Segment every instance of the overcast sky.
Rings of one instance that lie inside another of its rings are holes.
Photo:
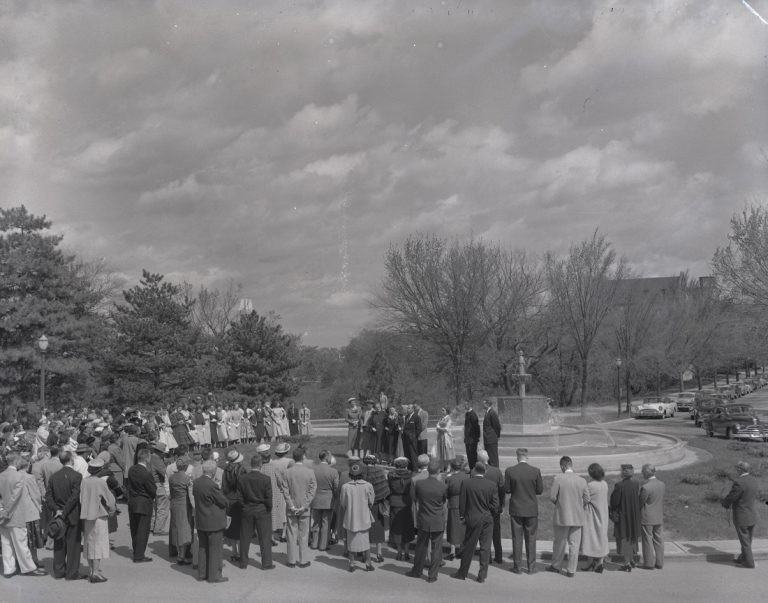
[[[146,2],[122,0],[118,2],[7,2],[0,9],[0,183],[4,207],[24,203],[32,212],[48,214],[67,247],[90,257],[104,257],[132,284],[144,268],[199,285],[221,286],[234,278],[261,313],[274,309],[310,345],[342,345],[373,318],[367,301],[382,276],[383,253],[414,230],[463,237],[472,235],[534,252],[563,251],[598,227],[645,276],[706,273],[713,250],[726,242],[730,216],[749,202],[765,201],[768,182],[768,21],[768,0],[750,1],[754,14],[741,0],[575,2],[448,1]]]

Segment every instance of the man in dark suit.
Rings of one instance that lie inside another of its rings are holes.
[[[443,534],[445,527],[445,504],[447,500],[447,488],[444,482],[438,480],[440,465],[439,461],[431,460],[428,467],[428,477],[417,482],[414,487],[416,510],[416,524],[418,535],[413,567],[406,575],[410,577],[421,578],[427,554],[427,549],[431,548],[431,562],[427,582],[431,583],[437,581],[439,568],[442,562],[442,548]]]
[[[725,508],[731,508],[733,513],[733,522],[741,547],[741,553],[733,562],[746,568],[756,568],[751,547],[754,528],[756,521],[756,510],[755,505],[758,489],[757,481],[750,473],[750,464],[741,460],[736,466],[739,476],[734,482],[730,491],[721,502]]]
[[[538,521],[538,495],[543,494],[543,482],[540,470],[528,464],[528,449],[519,447],[516,452],[518,464],[512,467],[507,468],[505,472],[505,491],[510,495],[509,508],[513,545],[513,551],[511,556],[513,563],[512,572],[518,574],[522,573],[522,549],[525,542],[528,572],[535,573],[536,545],[536,536]]]
[[[501,425],[498,414],[491,400],[487,399],[483,401],[486,410],[483,422],[483,445],[489,456],[489,464],[495,467],[499,467],[498,448],[498,443],[501,432]]]
[[[66,577],[67,580],[86,579],[87,575],[80,574],[81,535],[80,520],[80,488],[82,480],[82,475],[73,469],[73,457],[71,451],[62,451],[59,456],[62,468],[49,477],[45,502],[50,517],[62,517],[66,525],[66,529],[61,538],[54,540],[53,564],[53,574],[54,578]]]
[[[429,415],[427,411],[418,404],[414,404],[415,408],[421,423],[421,431],[418,436],[417,446],[418,454],[428,454],[428,421]]]
[[[486,469],[485,478],[491,481],[497,488],[499,503],[496,512],[493,517],[493,527],[492,538],[494,554],[493,558],[493,562],[499,565],[503,564],[503,555],[501,539],[500,517],[504,505],[506,492],[504,478],[500,470],[488,464],[489,458],[487,451],[483,450],[478,452],[478,461],[486,465]]]
[[[496,485],[485,478],[486,467],[483,463],[477,462],[473,470],[472,477],[463,481],[461,485],[459,505],[460,516],[466,524],[465,540],[462,546],[462,555],[460,569],[451,576],[462,580],[466,579],[476,546],[480,542],[480,568],[478,574],[477,581],[483,583],[486,578],[490,561],[490,549],[492,537],[493,519],[499,508],[498,489]]]
[[[156,485],[148,467],[150,460],[150,449],[139,449],[137,453],[137,464],[130,467],[125,484],[128,496],[128,504],[129,520],[133,551],[133,563],[152,562],[152,558],[145,555],[149,536],[153,504],[156,494]]]
[[[247,473],[242,473],[238,479],[238,495],[242,502],[242,510],[240,536],[240,566],[243,570],[248,567],[249,552],[251,541],[255,527],[258,537],[261,554],[261,565],[263,570],[276,568],[272,561],[272,520],[271,516],[272,506],[272,489],[270,477],[260,472],[261,464],[261,457],[259,453],[250,458],[251,471]]]
[[[415,409],[415,405],[410,405],[407,410],[403,426],[402,439],[404,450],[404,455],[409,459],[411,470],[416,470],[418,455],[418,439],[422,429],[421,419]]]
[[[474,467],[477,461],[477,448],[480,438],[480,429],[479,418],[470,402],[469,407],[465,414],[464,421],[464,441],[468,463],[469,467]]]
[[[310,548],[326,551],[328,546],[331,519],[335,501],[339,492],[339,472],[329,464],[332,457],[330,450],[322,450],[319,454],[319,463],[313,467],[317,483],[317,491],[311,504],[312,516],[311,541]]]
[[[211,583],[227,582],[228,578],[221,576],[223,549],[223,536],[227,523],[226,511],[228,500],[214,480],[217,467],[216,462],[209,459],[202,464],[202,476],[195,480],[193,484],[193,495],[195,502],[195,524],[198,532],[199,548],[198,581],[206,580]]]

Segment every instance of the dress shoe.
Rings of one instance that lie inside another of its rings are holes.
[[[288,563],[286,564],[288,568],[295,568],[296,566],[296,564],[294,563]]]
[[[597,565],[594,570],[595,573],[603,573],[604,569],[604,565],[600,564],[601,565]]]
[[[153,560],[153,558],[145,556],[146,557],[144,557],[137,559],[133,559],[133,562],[136,563],[152,562]]]
[[[452,561],[455,559],[455,555],[452,553],[450,553],[446,555],[445,554],[444,559],[447,561]]]
[[[375,558],[375,560],[379,563],[385,562],[384,561],[384,557],[381,555],[377,555]]]
[[[276,565],[274,564],[269,564],[271,565],[262,566],[261,570],[271,570],[276,569]]]
[[[660,565],[656,565],[655,564],[654,569],[662,570],[663,568],[664,567]]]
[[[404,575],[408,577],[420,579],[422,576],[422,574],[414,572],[413,570],[406,572]]]
[[[436,582],[438,578],[436,577],[428,577],[426,581],[428,583],[432,583]]]
[[[513,567],[509,570],[513,573],[516,574],[521,574],[523,573],[521,569],[518,567]]]
[[[67,577],[64,579],[68,581],[84,580],[89,578],[89,576],[87,575],[79,575],[73,578]]]
[[[568,578],[574,578],[575,576],[575,572],[570,572],[566,571],[565,574]]]
[[[460,580],[466,580],[466,576],[463,575],[457,572],[452,574],[451,573],[451,578],[452,578]]]
[[[228,582],[230,578],[224,577],[217,578],[219,579],[209,581],[209,583],[221,583]]]
[[[99,575],[92,575],[94,576],[89,577],[89,582],[92,583],[100,583],[107,582],[108,579],[106,577]]]
[[[47,572],[42,569],[38,568],[34,570],[20,575],[27,576],[46,576]]]
[[[625,564],[620,567],[620,571],[629,572],[633,571],[632,570],[632,566],[629,564]]]
[[[304,562],[306,563],[301,563],[296,566],[299,568],[306,568],[310,566],[311,564],[311,562]]]
[[[395,559],[397,561],[402,561],[404,558],[403,554],[400,552],[398,552]]]
[[[368,572],[373,572],[375,569],[375,567],[371,564],[370,563],[366,565],[365,570]]]
[[[475,580],[479,583],[484,583],[486,579],[485,577],[479,577]]]
[[[177,560],[177,565],[181,566],[190,565],[191,563],[191,562],[184,559],[179,559],[181,560]]]
[[[547,565],[546,571],[558,574],[561,574],[561,570],[557,568],[556,569],[553,565],[549,565],[548,567]]]

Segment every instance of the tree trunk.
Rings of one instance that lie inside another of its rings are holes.
[[[626,411],[629,416],[630,410],[631,402],[631,398],[630,385],[631,387],[630,371],[628,367],[625,371],[625,377],[626,407]]]
[[[583,358],[581,365],[581,380],[580,405],[582,415],[585,411],[585,406],[587,394],[588,370],[588,363],[587,358]]]
[[[696,372],[697,386],[697,388],[700,392],[702,389],[702,382],[701,373],[698,369]]]

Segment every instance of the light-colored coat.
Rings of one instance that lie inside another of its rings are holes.
[[[6,519],[0,522],[3,527],[10,528],[17,528],[26,527],[27,522],[39,519],[39,503],[36,507],[32,496],[37,487],[34,478],[30,475],[17,471],[15,467],[10,466],[0,474],[0,503],[3,507]],[[26,481],[25,476],[30,478]]]
[[[555,505],[553,520],[554,525],[561,526],[583,526],[585,519],[584,506],[591,501],[586,480],[570,470],[555,476],[551,489],[550,498]]]
[[[641,488],[640,493],[641,515],[641,525],[663,525],[663,502],[665,491],[665,484],[654,477],[646,482]]]
[[[292,466],[286,471],[283,492],[286,502],[288,510],[301,509],[303,514],[308,514],[317,489],[317,482],[314,471],[302,464],[298,463]]]
[[[342,524],[345,530],[352,532],[363,532],[371,528],[372,522],[372,517],[370,509],[374,502],[375,497],[374,488],[370,483],[360,479],[356,479],[353,481],[347,482],[341,487],[340,504],[342,515]]]
[[[90,476],[82,480],[80,488],[80,497],[81,509],[80,518],[86,520],[94,520],[107,517],[109,514],[114,513],[116,508],[115,499],[107,484],[105,479],[94,476]]]
[[[586,517],[583,529],[581,542],[582,554],[590,557],[599,558],[607,556],[609,552],[609,546],[608,531],[611,524],[609,517],[608,492],[608,486],[606,481],[589,481],[588,486],[590,497],[590,501],[586,508]]]

